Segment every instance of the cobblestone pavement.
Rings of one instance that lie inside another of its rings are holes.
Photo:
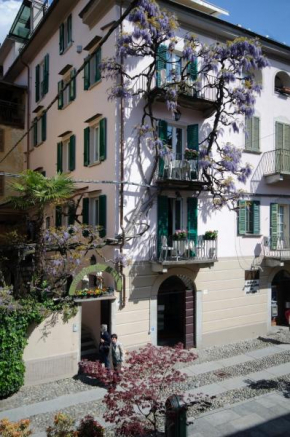
[[[198,360],[181,369],[189,377],[186,383],[179,387],[184,393],[199,394],[214,396],[206,412],[202,414],[193,407],[188,410],[189,421],[194,423],[188,426],[188,437],[243,436],[290,436],[290,335],[288,329],[280,329],[266,337],[207,349],[200,351]],[[77,420],[89,413],[104,425],[106,425],[102,417],[104,410],[102,399],[106,390],[95,385],[90,385],[79,379],[70,378],[53,383],[21,388],[20,392],[6,400],[0,401],[0,418],[7,417],[12,421],[29,417],[35,437],[42,437],[46,435],[44,431],[53,421],[54,414],[58,411],[67,412]],[[107,428],[105,436],[114,436],[113,428]]]

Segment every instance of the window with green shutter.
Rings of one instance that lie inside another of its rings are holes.
[[[167,122],[163,120],[159,120],[158,125],[158,133],[159,137],[164,145],[167,145],[168,141],[167,134],[168,127],[168,123]],[[165,164],[164,160],[160,155],[159,157],[159,177],[163,177],[164,175],[164,170]]]
[[[59,54],[62,55],[67,48],[71,45],[73,41],[72,38],[72,15],[70,14],[66,20],[60,25],[59,30]]]
[[[75,207],[73,205],[69,205],[68,210],[68,217],[67,221],[68,225],[74,225],[75,221]]]
[[[108,119],[104,118],[100,120],[100,161],[104,161],[106,159],[107,155],[107,120]]]
[[[191,197],[187,199],[187,218],[188,238],[189,240],[193,240],[197,245],[198,227],[198,200],[195,198]]]
[[[198,76],[198,63],[196,58],[194,61],[188,63],[187,71],[188,71],[189,76],[192,81],[196,81]]]
[[[89,56],[85,59],[84,74],[84,90],[89,90],[90,86],[100,81],[101,79],[101,72],[100,65],[102,57],[102,52],[100,47],[99,49],[90,56]]]
[[[250,118],[246,118],[245,127],[245,150],[252,151],[259,151],[260,149],[260,119],[257,117],[252,117]]]
[[[58,109],[62,109],[64,104],[64,91],[63,93],[64,81],[62,80],[61,79],[58,83]]]
[[[169,218],[169,206],[168,197],[166,196],[158,196],[157,207],[157,248],[158,258],[160,257],[161,245],[162,236],[164,236],[168,238]]]
[[[57,145],[57,172],[63,173],[63,143],[61,142],[60,141]]]
[[[84,129],[84,166],[88,166],[90,163],[90,127],[88,127]]]
[[[166,80],[167,56],[167,48],[165,45],[161,45],[158,47],[157,54],[157,74],[157,79],[156,77],[158,87],[162,86],[164,84],[163,81]]]
[[[75,100],[76,96],[76,70],[77,69],[73,68],[70,73],[70,77],[69,92],[69,101],[71,101]]]
[[[48,113],[44,112],[40,116],[36,117],[33,121],[33,130],[32,128],[33,136],[33,146],[35,147],[39,146],[42,142],[46,141],[47,135],[47,114]]]
[[[239,201],[238,220],[238,234],[241,235],[248,235],[246,234],[259,235],[260,233],[260,201],[249,201],[243,200],[245,201]]]
[[[69,163],[68,167],[69,171],[73,171],[75,170],[76,162],[76,139],[75,135],[72,135],[69,140]]]
[[[89,198],[83,198],[83,202],[82,200],[83,205],[82,212],[83,220],[83,224],[89,224]]]
[[[187,148],[189,149],[198,151],[199,149],[199,125],[197,124],[187,125]]]
[[[100,195],[99,198],[99,223],[98,223],[101,229],[99,233],[100,237],[103,238],[106,236],[107,232],[107,196],[105,195]]]
[[[47,54],[44,58],[44,67],[43,84],[43,95],[47,94],[49,90],[49,54]]]
[[[40,65],[36,65],[35,70],[35,100],[37,103],[40,99]]]
[[[278,237],[279,230],[278,227],[278,217],[279,205],[276,203],[271,203],[270,206],[270,248],[273,250],[277,249]]]

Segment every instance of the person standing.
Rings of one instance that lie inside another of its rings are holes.
[[[101,362],[104,363],[106,368],[109,369],[110,367],[109,352],[110,354],[110,345],[111,341],[110,339],[110,335],[107,330],[107,325],[102,323],[101,328],[101,335],[99,349],[100,354]]]
[[[124,351],[122,344],[118,341],[118,337],[116,333],[111,335],[111,340],[110,353],[113,365],[114,370],[116,371],[120,371],[122,370],[122,366],[124,359],[125,354]]]

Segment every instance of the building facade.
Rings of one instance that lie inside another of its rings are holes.
[[[240,340],[266,334],[274,323],[286,324],[285,311],[290,305],[289,285],[290,275],[289,207],[290,141],[290,76],[289,47],[260,36],[264,52],[271,63],[256,80],[264,86],[261,95],[257,97],[254,116],[240,132],[226,131],[223,140],[232,142],[243,151],[243,161],[251,163],[254,172],[244,187],[246,193],[235,211],[225,208],[216,212],[212,207],[212,200],[202,189],[199,182],[197,161],[185,155],[186,149],[195,149],[202,140],[213,116],[214,91],[198,97],[194,94],[180,103],[180,117],[173,119],[164,102],[155,102],[154,115],[159,121],[159,135],[172,148],[172,160],[162,160],[154,179],[150,207],[144,211],[143,196],[145,189],[137,157],[135,125],[140,124],[144,102],[136,97],[122,105],[120,100],[108,100],[107,90],[113,84],[102,77],[99,65],[101,59],[114,56],[116,39],[120,31],[118,26],[97,50],[98,44],[124,12],[127,2],[89,0],[55,0],[31,29],[31,17],[36,15],[34,2],[23,2],[22,13],[30,7],[25,30],[17,30],[17,19],[12,28],[9,50],[0,49],[4,80],[16,86],[24,86],[28,89],[26,128],[31,128],[25,161],[30,169],[44,171],[49,178],[59,171],[69,173],[85,191],[78,213],[84,223],[102,226],[103,237],[114,239],[125,226],[132,238],[121,248],[117,245],[103,249],[107,262],[125,254],[130,263],[123,269],[124,276],[122,293],[115,293],[114,299],[81,303],[78,315],[65,326],[59,321],[44,342],[41,333],[42,326],[32,332],[25,353],[28,383],[52,379],[75,373],[81,352],[81,331],[91,334],[92,340],[97,346],[100,323],[108,323],[111,332],[117,332],[126,348],[133,348],[149,342],[160,345],[182,342],[188,347],[200,347]],[[205,2],[180,0],[159,3],[177,15],[180,27],[176,52],[182,51],[185,33],[194,32],[203,43],[224,42],[241,36],[256,37],[254,33],[228,23],[218,17],[226,12]],[[129,73],[146,71],[149,61],[145,58],[126,63]],[[47,221],[53,225],[67,225],[66,217],[54,211],[48,212]],[[154,86],[160,86],[167,80],[168,68],[165,61]],[[141,160],[146,169],[152,166],[151,154],[145,153]],[[186,240],[174,240],[174,234],[186,229]],[[130,29],[130,22],[122,22],[122,30]],[[104,281],[113,286],[110,276],[104,274]],[[144,219],[149,230],[142,233]],[[21,44],[20,54],[16,51],[15,44]],[[142,88],[143,83],[135,83],[136,89]],[[47,109],[58,94],[55,103]],[[84,70],[78,72],[85,61]]]

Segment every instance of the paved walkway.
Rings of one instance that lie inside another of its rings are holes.
[[[281,393],[271,393],[252,399],[234,404],[234,406],[217,410],[202,414],[188,429],[188,437],[228,437],[232,436],[239,437],[249,437],[286,436],[290,436],[290,399],[285,398]]]
[[[290,436],[290,399],[286,399],[283,395],[277,392],[272,392],[258,398],[252,399],[224,408],[203,414],[189,428],[189,436],[201,437],[230,436],[248,436],[252,437],[269,436]],[[102,399],[106,391],[100,388],[90,390],[74,394],[64,395],[52,400],[40,402],[0,412],[0,419],[6,417],[14,421],[45,413],[55,412],[68,407]],[[274,378],[290,374],[290,363],[272,366],[264,370],[237,377],[226,379],[191,390],[187,393],[201,393],[209,395],[219,395],[230,390],[248,387],[249,380],[256,381],[263,379],[270,380]],[[241,355],[214,361],[191,365],[182,370],[189,375],[200,375],[212,371],[221,371],[228,367],[264,358],[282,352],[290,351],[290,344],[281,344],[249,352]],[[35,437],[45,437],[46,433],[37,433]],[[99,422],[105,425],[102,418],[95,417]]]

